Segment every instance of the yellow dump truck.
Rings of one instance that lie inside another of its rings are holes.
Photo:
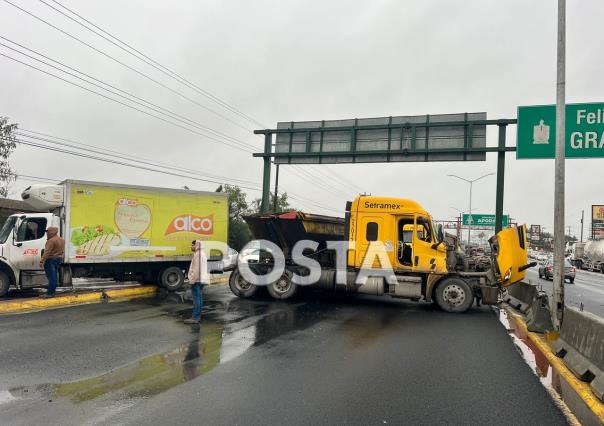
[[[279,214],[256,214],[245,217],[255,239],[268,240],[273,248],[263,252],[256,262],[240,263],[230,277],[230,287],[235,296],[252,297],[260,287],[244,277],[243,268],[248,268],[258,275],[267,274],[275,268],[274,246],[283,252],[284,261],[283,274],[276,280],[266,284],[268,292],[276,299],[286,299],[292,297],[300,286],[292,277],[312,275],[307,262],[301,262],[300,253],[320,266],[320,274],[304,284],[327,290],[371,294],[434,302],[445,311],[464,312],[474,303],[495,304],[504,288],[523,279],[528,268],[526,230],[524,225],[503,230],[490,239],[492,253],[490,269],[483,271],[472,271],[459,248],[446,242],[441,228],[434,225],[431,215],[417,202],[407,199],[370,196],[359,196],[352,202],[348,202],[344,218],[310,214],[295,211]],[[316,243],[311,249],[295,250],[295,246],[303,241],[310,241]]]

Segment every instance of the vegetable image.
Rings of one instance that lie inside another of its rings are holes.
[[[94,226],[85,226],[80,229],[76,229],[72,231],[71,240],[72,244],[76,246],[80,246],[100,236],[107,235],[113,235],[117,233],[115,231],[112,227],[104,225],[98,225]]]

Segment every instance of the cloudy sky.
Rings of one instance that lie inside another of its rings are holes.
[[[171,172],[191,176],[184,168],[218,181],[240,182],[248,188],[259,188],[263,163],[248,152],[262,150],[263,138],[250,132],[256,127],[275,127],[277,122],[485,111],[491,119],[516,117],[516,106],[555,103],[556,30],[556,1],[320,1],[142,1],[9,0],[35,16],[31,16],[2,0],[0,4],[0,42],[22,52],[28,48],[156,105],[155,118],[0,56],[0,114],[19,124],[21,128],[71,140],[92,155],[84,144],[172,166]],[[421,202],[438,219],[451,219],[458,214],[452,207],[467,210],[469,185],[446,175],[456,174],[470,179],[496,171],[496,154],[488,154],[486,162],[446,163],[411,163],[281,167],[280,186],[296,198],[291,203],[300,209],[336,215],[357,192],[412,198]],[[54,180],[69,178],[204,190],[214,190],[217,184],[111,164],[19,144],[11,162],[20,174]],[[567,20],[567,102],[604,102],[604,60],[601,56],[604,3],[600,0],[569,0]],[[518,160],[509,152],[506,163],[505,211],[520,222],[553,228],[553,160]],[[566,161],[566,223],[578,235],[581,210],[604,201],[601,189],[603,159]],[[196,91],[172,79],[51,9],[44,2],[68,14],[62,4],[198,86]],[[474,185],[473,205],[476,212],[494,213],[496,176],[489,176]],[[115,99],[119,98],[0,45],[0,52]],[[161,121],[166,110],[179,115],[181,127]],[[14,198],[32,182],[23,177],[12,187]],[[239,114],[201,94],[203,89],[244,114]],[[497,128],[488,128],[488,145],[496,145]],[[515,145],[515,125],[508,128],[508,145]],[[104,53],[98,52],[52,27],[49,23]],[[247,189],[249,198],[259,197],[259,190]]]

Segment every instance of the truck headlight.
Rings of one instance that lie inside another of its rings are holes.
[[[508,281],[511,278],[512,274],[512,267],[510,267],[506,273],[504,277],[504,281]]]

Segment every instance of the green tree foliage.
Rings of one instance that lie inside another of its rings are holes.
[[[274,192],[270,192],[270,196],[269,211],[273,213],[277,213],[290,211],[295,209],[289,204],[289,199],[287,194],[285,191],[277,196],[277,208],[275,212],[275,196]],[[252,208],[253,212],[259,212],[261,205],[261,198],[256,198],[252,203]]]
[[[244,221],[243,216],[247,214],[258,213],[260,210],[261,199],[255,199],[250,203],[247,201],[246,194],[240,187],[232,185],[220,185],[215,192],[223,192],[228,194],[229,214],[228,245],[239,252],[253,237],[246,222]],[[277,197],[277,212],[284,212],[293,210],[289,203],[288,195],[284,192]],[[271,213],[273,209],[275,198],[273,193],[271,193]]]
[[[243,219],[244,214],[249,213],[249,207],[245,194],[240,187],[229,185],[222,185],[217,188],[216,192],[224,192],[228,194],[229,212],[228,237],[228,245],[239,252],[252,238],[249,228]]]
[[[9,158],[16,147],[16,140],[14,133],[18,125],[15,123],[10,124],[8,117],[4,117],[0,116],[0,197],[6,198],[8,195],[10,183],[16,179],[16,173],[10,168]]]

